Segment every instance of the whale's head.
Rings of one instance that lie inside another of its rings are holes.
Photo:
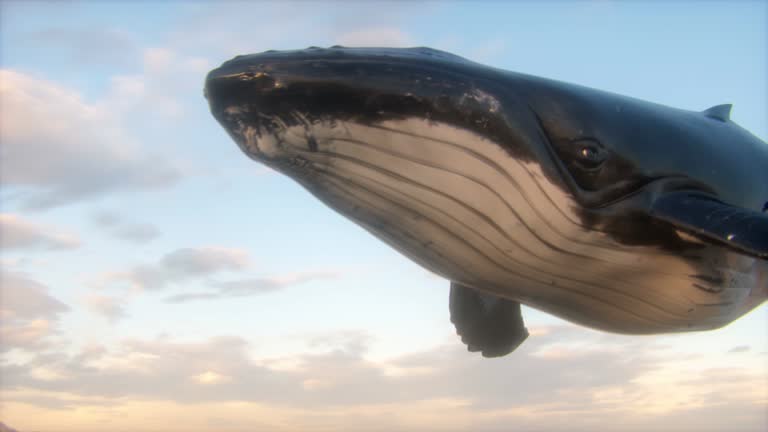
[[[247,155],[293,178],[324,202],[428,269],[464,284],[526,302],[593,326],[632,332],[685,325],[698,310],[696,305],[723,300],[721,295],[705,300],[708,294],[728,291],[731,299],[747,294],[754,260],[768,257],[768,224],[762,212],[768,200],[768,151],[766,145],[728,120],[724,107],[702,113],[674,109],[590,89],[487,67],[447,53],[427,48],[311,48],[295,51],[273,51],[236,57],[208,74],[205,92],[214,116]],[[653,291],[664,285],[690,288],[697,295]],[[617,314],[633,312],[632,325],[623,325]],[[598,302],[610,304],[611,311],[594,312]]]
[[[391,141],[402,139],[404,133],[432,136],[441,125],[501,143],[518,158],[538,158],[528,144],[538,140],[534,131],[521,125],[532,120],[525,105],[503,107],[496,94],[500,89],[484,89],[477,71],[493,71],[454,55],[427,48],[402,49],[334,47],[327,49],[313,47],[305,50],[289,51],[268,51],[264,53],[235,57],[208,75],[205,92],[214,115],[248,155],[296,179],[316,174],[332,161],[333,150],[352,150],[355,145],[386,149]],[[396,130],[386,130],[393,125],[401,126]]]

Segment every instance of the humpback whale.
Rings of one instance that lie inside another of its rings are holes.
[[[208,74],[204,90],[212,113],[246,155],[294,179],[318,199],[425,268],[451,281],[449,304],[451,320],[468,349],[489,357],[507,355],[528,337],[519,305],[523,304],[588,327],[625,334],[651,334],[713,329],[729,324],[768,298],[768,145],[729,119],[730,105],[718,105],[701,112],[673,108],[599,90],[490,67],[435,49],[348,48],[336,46],[289,51],[272,51],[235,57]]]

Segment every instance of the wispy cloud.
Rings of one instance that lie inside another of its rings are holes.
[[[53,27],[42,30],[31,32],[24,35],[24,40],[33,49],[39,49],[41,53],[49,55],[53,52],[57,52],[77,63],[83,65],[104,65],[117,67],[130,65],[130,60],[139,50],[138,45],[134,38],[129,32],[117,29],[107,28],[73,28]]]
[[[99,196],[119,190],[144,189],[169,186],[180,178],[180,171],[166,159],[145,152],[132,139],[107,110],[83,101],[79,94],[62,86],[12,70],[0,70],[0,122],[3,126],[0,130],[0,179],[10,200],[18,201],[24,209],[45,209]]]
[[[141,73],[116,75],[111,78],[111,87],[104,102],[105,108],[124,114],[133,113],[159,115],[165,118],[177,118],[185,114],[184,101],[192,94],[200,98],[200,102],[204,105],[201,94],[201,81],[207,71],[213,67],[207,59],[197,56],[185,56],[171,49],[162,47],[145,48],[136,61],[141,69]]]
[[[115,322],[127,316],[124,306],[125,300],[119,297],[99,294],[97,293],[91,293],[85,297],[85,304],[91,311],[105,318],[111,322]]]
[[[410,36],[400,29],[395,27],[375,27],[373,28],[366,28],[345,32],[338,35],[335,38],[336,43],[345,46],[372,47],[406,47],[414,44]]]
[[[147,243],[155,239],[161,235],[160,229],[151,224],[131,221],[116,212],[102,211],[93,215],[93,220],[95,224],[117,238],[123,240],[139,244]]]
[[[58,228],[51,227],[39,224],[23,219],[20,215],[14,214],[0,214],[0,247],[5,250],[45,250],[72,249],[80,246],[81,242],[76,235],[62,231]]]
[[[367,332],[352,330],[341,331],[325,332],[320,334],[310,335],[306,335],[306,342],[308,346],[315,349],[319,348],[326,351],[340,350],[347,353],[363,356],[367,352],[369,344],[374,340],[373,336]]]
[[[106,273],[100,276],[96,282],[97,286],[104,287],[117,283],[126,283],[135,289],[144,290],[159,290],[178,282],[202,278],[223,272],[237,272],[248,268],[251,264],[247,251],[241,249],[209,246],[208,247],[186,248],[181,248],[162,256],[156,263],[138,265],[128,270],[115,271]]]
[[[296,49],[312,45],[327,46],[335,44],[404,46],[412,44],[411,36],[404,30],[403,21],[414,15],[437,7],[426,2],[403,2],[392,8],[390,3],[378,1],[354,2],[335,2],[313,3],[274,2],[253,4],[234,3],[230,4],[217,4],[213,7],[202,7],[187,15],[185,20],[173,30],[168,46],[177,51],[222,61],[233,55],[263,51],[269,49]],[[267,20],[255,26],[240,19],[243,15],[256,14],[263,16],[291,16],[291,20]]]
[[[338,277],[337,273],[329,272],[307,272],[275,277],[257,278],[248,278],[244,279],[220,282],[214,282],[209,285],[215,289],[211,291],[178,294],[166,298],[165,301],[169,303],[183,303],[196,300],[211,300],[258,295],[279,290],[292,286],[316,280],[328,279]]]
[[[143,291],[158,291],[180,286],[185,288],[191,284],[207,286],[208,290],[190,292],[186,291],[166,297],[163,302],[174,304],[205,300],[218,300],[259,295],[314,281],[339,277],[339,273],[330,271],[309,271],[264,277],[243,277],[227,280],[218,280],[212,279],[224,275],[242,275],[254,267],[247,252],[241,249],[209,246],[193,248],[180,248],[164,255],[153,263],[139,265],[127,270],[107,272],[96,277],[91,284],[96,289],[84,297],[84,304],[92,312],[105,318],[110,322],[114,323],[128,316],[128,306],[135,295]],[[116,221],[103,214],[100,223],[111,224]],[[105,289],[110,291],[118,294],[106,294]]]

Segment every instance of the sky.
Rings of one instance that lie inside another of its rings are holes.
[[[522,310],[531,336],[516,352],[500,359],[486,359],[465,350],[448,318],[448,281],[432,275],[314,199],[297,184],[245,157],[212,117],[201,91],[206,72],[237,54],[312,46],[431,46],[497,67],[585,85],[685,109],[700,110],[722,103],[734,103],[732,119],[761,139],[768,139],[768,3],[755,1],[708,2],[336,2],[45,2],[0,0],[0,431],[415,431],[563,431],[762,431],[768,427],[768,308],[764,305],[725,328],[709,332],[650,336],[622,336],[586,329],[529,308]]]

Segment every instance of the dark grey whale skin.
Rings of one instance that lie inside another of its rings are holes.
[[[712,113],[681,110],[594,89],[487,67],[456,56],[427,48],[404,49],[339,47],[327,49],[315,48],[293,51],[276,51],[236,57],[207,75],[206,92],[213,114],[224,123],[218,108],[239,101],[260,105],[267,115],[299,107],[309,118],[335,117],[373,123],[389,118],[422,116],[475,130],[506,145],[509,152],[517,157],[545,161],[548,174],[571,192],[584,207],[584,221],[593,224],[628,196],[642,192],[643,200],[633,200],[639,211],[671,224],[764,258],[768,257],[768,230],[763,212],[768,202],[768,145],[728,119],[728,107],[716,106]],[[485,116],[457,103],[468,87],[479,87],[503,101],[505,113],[499,116]],[[609,157],[599,171],[579,169],[573,145],[581,140],[595,145]],[[680,213],[695,212],[704,203],[697,198],[722,204],[727,211],[738,215],[708,224]],[[515,129],[534,118],[549,145],[532,148],[516,136]],[[688,205],[677,205],[671,215],[652,206],[655,200],[671,190],[681,190],[680,200],[695,199]],[[652,239],[618,231],[617,236],[625,235],[628,242],[674,243],[662,230]],[[278,75],[285,91],[270,88]],[[302,90],[293,94],[289,88],[293,83]],[[315,91],[314,100],[307,101],[305,95]],[[425,71],[433,77],[428,83],[423,80]],[[745,217],[755,223],[740,223]],[[357,89],[354,78],[361,80]]]
[[[590,88],[489,67],[431,48],[350,48],[336,47],[287,51],[273,51],[236,57],[208,74],[204,91],[213,115],[250,156],[290,176],[314,193],[313,177],[301,169],[306,161],[300,158],[275,157],[246,146],[236,129],[247,121],[264,137],[294,125],[334,122],[375,125],[385,121],[419,118],[468,130],[500,146],[513,158],[539,165],[547,180],[569,194],[577,204],[573,209],[585,229],[607,234],[620,246],[651,246],[694,262],[705,244],[712,259],[712,249],[723,255],[734,253],[765,261],[768,256],[768,145],[729,119],[730,105],[719,105],[701,112],[678,109]],[[734,319],[765,300],[767,267],[759,264],[752,299],[732,315]],[[703,263],[699,277],[714,286],[727,283],[707,270]],[[235,118],[226,112],[233,107],[246,107],[250,114]],[[583,318],[559,314],[597,328],[607,328]],[[317,145],[308,131],[308,151],[316,151]],[[558,305],[549,311],[564,310],[568,306]],[[687,327],[712,328],[724,324]],[[633,329],[607,329],[630,333]],[[269,119],[282,118],[280,125]],[[409,250],[408,257],[419,253]]]

